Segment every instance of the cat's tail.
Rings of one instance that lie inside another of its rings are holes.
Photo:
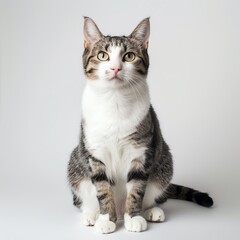
[[[167,200],[168,199],[175,199],[184,200],[196,203],[199,205],[206,207],[211,207],[213,204],[214,203],[212,198],[206,193],[201,192],[191,188],[179,185],[174,184],[170,184],[166,190],[164,198],[159,201],[159,202],[163,202]]]

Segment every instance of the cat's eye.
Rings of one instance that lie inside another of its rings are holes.
[[[108,61],[109,60],[109,56],[106,52],[100,51],[97,56],[100,61]]]
[[[127,62],[131,62],[134,61],[136,56],[135,55],[133,52],[129,52],[125,54],[123,58],[123,60]]]

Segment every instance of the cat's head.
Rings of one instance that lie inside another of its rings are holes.
[[[141,82],[146,80],[149,64],[149,59],[147,51],[150,32],[150,26],[149,17],[141,21],[129,36],[104,36],[100,31],[95,22],[91,18],[85,17],[84,22],[84,43],[83,64],[85,73],[89,81],[98,87],[105,88],[122,88],[136,84],[141,84]]]

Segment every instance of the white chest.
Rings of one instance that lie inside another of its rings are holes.
[[[132,133],[136,131],[139,124],[145,116],[149,108],[149,103],[148,99],[142,102],[132,99],[124,99],[120,93],[106,93],[106,95],[99,95],[93,92],[90,88],[86,88],[83,97],[83,105],[84,131],[88,148],[93,156],[102,161],[106,166],[106,172],[109,177],[115,180],[119,180],[126,179],[128,170],[132,160],[137,158],[144,154],[145,150],[145,147],[137,148],[129,137]]]

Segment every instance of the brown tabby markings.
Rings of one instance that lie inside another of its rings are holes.
[[[116,46],[122,47],[121,52],[122,57],[126,52],[133,52],[140,58],[134,62],[133,63],[135,67],[137,72],[143,75],[146,75],[148,70],[149,62],[147,53],[147,49],[142,48],[142,46],[139,46],[134,39],[130,39],[124,36],[120,37],[116,37],[104,36],[103,37],[100,41],[96,43],[92,49],[90,48],[85,48],[85,50],[83,54],[83,64],[85,72],[85,73],[90,80],[97,80],[99,76],[95,75],[98,68],[98,66],[101,62],[102,61],[98,60],[97,55],[100,51],[105,51],[109,53],[111,53],[111,47]]]
[[[108,179],[105,172],[106,172],[106,168],[104,164],[100,161],[95,159],[96,158],[90,158],[89,160],[90,166],[92,173],[92,180],[95,185],[97,192],[97,197],[99,202],[100,208],[100,214],[109,214],[109,220],[116,222],[117,219],[113,197],[113,193],[111,185],[112,182]]]
[[[124,138],[124,144],[130,144],[136,148],[146,149],[144,154],[140,157],[131,161],[126,179],[127,197],[125,204],[125,213],[131,217],[138,216],[140,217],[146,186],[151,184],[156,191],[151,191],[150,195],[151,201],[145,204],[156,206],[156,204],[166,201],[168,197],[180,199],[195,202],[200,205],[208,207],[212,206],[213,201],[206,193],[202,193],[196,190],[182,186],[170,184],[173,174],[172,157],[168,146],[162,136],[158,120],[154,110],[150,104],[149,109],[145,117],[136,127],[136,131]],[[87,127],[84,118],[81,124],[81,135],[79,145],[73,150],[68,167],[68,177],[73,195],[74,206],[81,207],[81,201],[86,201],[79,193],[79,188],[84,180],[92,183],[98,195],[93,198],[98,201],[98,205],[102,215],[108,214],[110,221],[115,222],[117,218],[113,196],[112,185],[117,184],[118,178],[112,179],[107,175],[106,166],[103,159],[96,159],[92,150],[87,144],[87,140],[84,131]],[[95,28],[95,33],[97,32],[97,39],[94,33],[91,37],[85,28],[85,50],[83,54],[83,65],[87,79],[94,80],[98,79],[97,70],[101,62],[97,57],[99,51],[111,52],[111,47],[116,46],[121,46],[121,53],[123,57],[126,52],[134,52],[138,57],[135,61],[131,62],[134,79],[136,84],[145,80],[149,65],[149,60],[147,51],[149,32],[149,19],[144,19],[137,27],[129,37],[119,37],[103,36],[93,21],[89,18],[85,18],[86,23],[90,21]],[[131,231],[137,231],[129,225],[127,229]],[[108,233],[116,228],[106,230]],[[153,206],[144,206],[145,209]],[[89,206],[94,208],[94,203]],[[122,148],[118,150],[122,154]],[[107,232],[102,230],[103,234]],[[129,80],[126,76],[126,81]],[[95,215],[95,209],[93,210]]]

